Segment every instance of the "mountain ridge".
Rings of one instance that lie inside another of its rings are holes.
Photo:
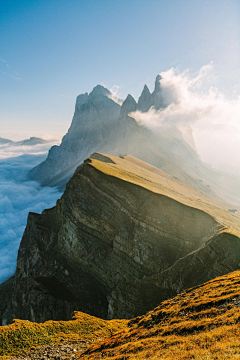
[[[137,102],[130,94],[121,105],[112,99],[112,95],[109,90],[100,85],[96,86],[90,94],[86,93],[77,97],[74,115],[71,125],[60,146],[54,146],[50,149],[47,159],[29,172],[29,178],[40,181],[42,185],[57,186],[63,191],[67,183],[77,167],[94,152],[99,152],[118,155],[127,153],[163,170],[169,174],[177,177],[189,184],[194,185],[199,190],[208,193],[206,186],[210,187],[217,196],[232,204],[239,205],[240,201],[240,178],[228,175],[213,169],[202,162],[197,153],[190,124],[186,124],[184,129],[170,124],[165,128],[158,131],[153,131],[138,123],[134,117],[135,110],[147,113],[152,108],[156,113],[170,105],[164,102],[161,84],[161,76],[157,76],[154,90],[151,94],[146,84]]]
[[[1,307],[0,314],[2,323],[7,324],[15,317],[40,322],[50,319],[69,319],[71,311],[81,311],[105,318],[129,318],[143,313],[157,305],[160,301],[176,295],[176,291],[195,284],[186,271],[178,283],[179,266],[184,268],[195,255],[200,261],[192,264],[190,270],[199,267],[197,281],[202,282],[230,271],[227,259],[231,259],[232,270],[237,269],[240,261],[239,222],[239,215],[229,212],[226,204],[202,193],[158,169],[131,156],[117,156],[95,153],[92,157],[79,166],[67,185],[63,195],[54,208],[45,210],[40,214],[29,213],[27,226],[19,250],[15,278],[0,286]],[[229,249],[224,256],[218,251],[221,240],[223,244],[230,244]]]
[[[7,139],[1,138],[0,136],[0,145],[5,145],[22,146],[31,146],[39,144],[46,144],[54,141],[56,140],[47,140],[37,137],[31,137],[28,139],[26,139],[18,141],[14,141]]]

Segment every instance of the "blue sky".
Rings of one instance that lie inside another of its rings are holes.
[[[124,98],[130,93],[137,98],[146,82],[152,91],[156,75],[173,67],[178,67],[182,70],[188,68],[193,73],[212,61],[214,66],[211,85],[216,86],[231,98],[240,94],[240,2],[235,0],[177,0],[137,0],[77,0],[29,0],[8,1],[1,0],[0,5],[0,136],[15,140],[33,136],[49,135],[58,139],[67,131],[73,115],[76,95],[89,91],[99,83],[111,88],[115,85],[119,86],[119,97]]]

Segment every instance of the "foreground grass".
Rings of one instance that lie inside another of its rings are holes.
[[[128,321],[124,320],[115,320],[107,321],[76,311],[72,321],[48,321],[42,324],[32,323],[28,321],[15,320],[11,325],[0,327],[0,354],[4,360],[8,356],[19,353],[22,349],[54,343],[67,339],[76,340],[81,339],[98,341],[93,343],[79,359],[89,360],[107,358],[114,360],[139,360],[143,359],[182,360],[207,360],[240,359],[240,271],[236,271],[227,275],[215,279],[204,284],[190,289],[169,300],[162,302],[158,307],[144,315]]]
[[[113,320],[107,321],[79,312],[74,312],[73,320],[67,321],[48,321],[40,324],[22,320],[16,320],[10,325],[0,327],[0,355],[3,359],[7,356],[11,356],[19,353],[23,349],[44,345],[56,343],[62,340],[72,339],[70,340],[87,339],[92,340],[101,338],[102,339],[111,336],[112,334],[126,326],[127,322],[126,320]]]
[[[197,287],[190,289],[170,300],[165,301],[158,307],[144,316],[138,317],[129,321],[128,328],[124,329],[110,338],[91,346],[80,358],[90,360],[104,358],[111,358],[112,360],[139,359],[187,360],[192,359],[200,360],[227,359],[240,359],[240,271],[236,271]]]

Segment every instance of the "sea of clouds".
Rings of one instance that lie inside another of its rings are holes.
[[[226,97],[218,88],[212,86],[213,81],[213,63],[203,66],[196,74],[190,74],[188,70],[183,71],[173,68],[159,74],[163,77],[160,81],[161,89],[161,99],[166,108],[158,110],[151,108],[146,114],[138,111],[131,114],[139,123],[146,126],[155,131],[164,131],[176,125],[181,131],[183,135],[188,132],[190,124],[197,150],[203,161],[210,164],[216,168],[240,175],[240,95],[237,95],[233,98]]]
[[[35,181],[31,181],[27,178],[27,174],[30,169],[37,165],[45,159],[51,144],[46,144],[42,145],[36,145],[31,147],[27,146],[0,146],[0,283],[2,283],[15,273],[17,254],[19,246],[27,221],[28,213],[33,212],[41,213],[45,208],[49,208],[55,205],[57,200],[63,195],[55,188],[45,187],[41,187],[39,183]]]

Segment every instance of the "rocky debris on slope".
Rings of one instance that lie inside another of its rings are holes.
[[[68,340],[68,341],[58,344],[49,345],[38,347],[32,347],[31,349],[22,351],[19,355],[10,358],[9,360],[28,360],[32,359],[37,360],[45,360],[49,359],[56,360],[65,360],[74,359],[72,360],[78,359],[82,352],[86,350],[86,349],[92,342],[91,340],[87,341],[86,340],[76,341],[72,341]]]
[[[58,320],[68,320],[72,312],[79,310],[103,318],[129,318],[143,313],[157,305],[160,301],[177,294],[175,274],[167,271],[177,261],[200,248],[217,230],[218,224],[215,219],[206,212],[192,206],[189,206],[176,199],[185,199],[185,196],[177,193],[179,187],[181,193],[186,185],[164,175],[161,171],[130,157],[131,162],[124,158],[94,154],[92,158],[79,167],[67,185],[64,194],[55,207],[44,211],[41,215],[30,212],[26,229],[19,249],[16,274],[10,285],[2,284],[2,292],[9,287],[1,305],[1,324],[10,323],[13,318],[26,319],[37,322],[43,322],[49,319]],[[206,243],[206,266],[209,272],[200,272],[197,278],[197,282],[228,272],[230,267],[226,259],[222,262],[223,257],[220,250],[215,252],[215,269],[211,272],[213,248]],[[231,266],[235,267],[239,256],[238,241],[229,251],[228,256],[235,259]],[[167,188],[159,183],[159,193],[151,190],[160,172]],[[186,275],[182,286],[187,287],[192,283]],[[195,271],[194,266],[189,268],[187,274]],[[184,190],[189,193],[194,190],[189,187]],[[195,204],[192,198],[189,203]],[[227,211],[228,216],[234,216]]]

